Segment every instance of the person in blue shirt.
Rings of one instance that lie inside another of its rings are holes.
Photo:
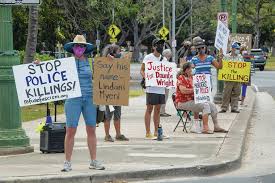
[[[222,68],[222,54],[218,56],[217,60],[212,56],[211,55],[207,55],[206,52],[207,51],[205,42],[202,38],[198,37],[194,37],[196,38],[193,38],[193,44],[197,50],[198,54],[199,55],[194,56],[191,61],[193,64],[194,69],[195,67],[195,74],[210,74],[211,76],[211,66],[213,65],[215,68],[220,69]],[[220,53],[222,53],[222,50],[220,50]]]
[[[93,104],[93,94],[92,73],[88,59],[86,55],[93,51],[93,46],[91,43],[87,43],[85,37],[82,35],[77,35],[72,42],[70,42],[64,45],[64,49],[68,52],[72,53],[75,58],[75,62],[78,74],[82,96],[80,97],[67,99],[65,102],[66,129],[66,133],[64,146],[65,150],[65,158],[63,172],[68,172],[72,170],[71,163],[71,158],[74,145],[74,139],[76,132],[80,116],[82,112],[86,125],[87,139],[90,156],[91,161],[88,168],[93,169],[101,170],[106,169],[96,159],[96,146],[97,142],[96,135],[96,105]]]

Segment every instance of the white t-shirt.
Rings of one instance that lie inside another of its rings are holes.
[[[164,94],[165,94],[165,88],[163,87],[147,86],[146,89],[146,93]],[[149,61],[159,62],[161,58],[161,56],[159,57],[154,56],[154,54],[152,53],[149,54],[144,57],[143,64],[144,62],[144,64],[148,62]],[[163,56],[163,61],[167,60],[164,57]]]

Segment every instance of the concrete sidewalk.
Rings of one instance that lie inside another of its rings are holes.
[[[203,134],[183,133],[181,126],[173,133],[178,117],[171,100],[168,100],[167,111],[173,117],[160,118],[165,134],[171,137],[163,141],[149,140],[145,140],[144,114],[145,108],[145,96],[130,99],[130,107],[123,107],[122,118],[122,133],[131,139],[129,142],[118,142],[110,143],[104,142],[104,128],[102,123],[97,129],[98,145],[97,157],[106,167],[105,171],[88,170],[89,156],[86,141],[86,134],[83,120],[80,122],[76,137],[76,141],[72,161],[73,172],[65,173],[60,172],[63,165],[64,157],[64,153],[50,154],[42,154],[39,150],[39,134],[34,131],[40,120],[22,123],[24,128],[31,139],[31,144],[35,147],[35,152],[21,155],[5,156],[0,156],[0,182],[26,182],[30,183],[43,182],[101,182],[113,180],[129,180],[144,179],[165,176],[182,176],[205,175],[231,170],[240,166],[240,162],[247,126],[254,103],[255,97],[255,93],[250,89],[248,90],[247,105],[242,110],[240,114],[227,113],[218,115],[218,119],[221,126],[231,131],[228,134],[218,133],[207,135]],[[64,121],[64,115],[59,115],[57,121]],[[115,135],[113,126],[111,126],[111,135]],[[212,121],[208,122],[213,129]]]

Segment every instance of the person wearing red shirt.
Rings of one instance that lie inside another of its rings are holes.
[[[178,109],[187,110],[196,113],[202,112],[202,114],[203,128],[202,133],[207,134],[212,134],[213,132],[209,129],[208,122],[208,115],[210,114],[212,118],[214,125],[214,132],[215,132],[227,133],[228,131],[222,128],[218,125],[217,116],[218,112],[216,108],[215,104],[214,104],[210,102],[195,104],[194,99],[193,81],[192,74],[192,64],[190,63],[185,63],[182,67],[181,71],[178,74],[177,81],[176,96],[175,100]]]

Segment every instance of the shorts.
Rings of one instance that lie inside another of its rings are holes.
[[[110,110],[109,106],[106,106],[105,117],[106,120],[109,121],[111,120],[114,115],[114,120],[120,120],[121,118],[121,106],[112,106],[114,107],[114,111],[110,112]]]
[[[75,128],[79,125],[78,124],[80,118],[80,114],[82,113],[84,120],[87,126],[90,126],[95,127],[96,125],[96,118],[97,114],[96,105],[93,104],[93,98],[90,96],[84,96],[75,98],[69,99],[68,98],[65,102],[65,108],[66,122],[66,126],[68,127]]]
[[[165,104],[165,94],[160,94],[150,93],[146,93],[146,105],[154,105]]]

